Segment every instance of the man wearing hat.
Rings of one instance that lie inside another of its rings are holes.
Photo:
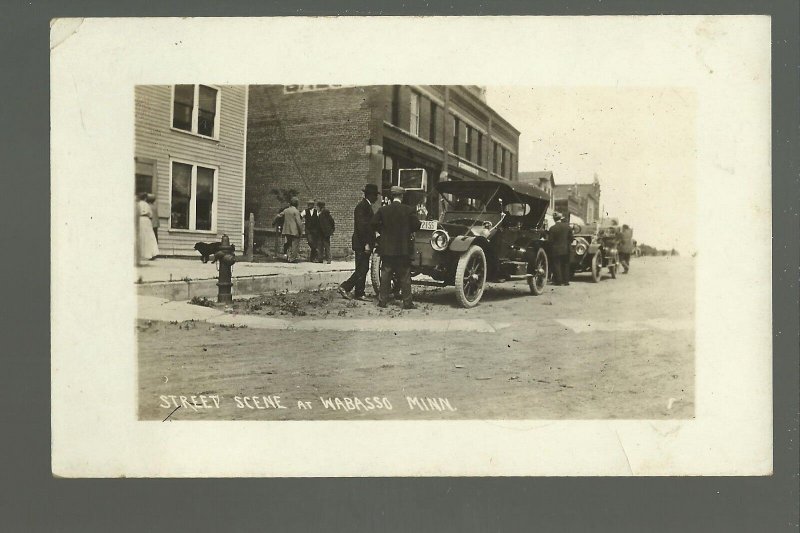
[[[302,221],[300,213],[298,209],[299,201],[297,198],[291,198],[289,206],[278,215],[283,217],[283,222],[282,233],[285,237],[289,246],[287,257],[287,261],[294,263],[298,262],[299,246],[299,240],[302,230]]]
[[[307,242],[310,249],[309,257],[309,261],[314,262],[318,261],[318,254],[320,239],[320,222],[315,200],[308,200],[307,204],[307,208],[302,211],[301,216],[304,222]]]
[[[571,245],[573,238],[572,229],[566,222],[563,215],[556,211],[553,215],[555,223],[549,230],[549,237],[550,243],[555,285],[569,285],[570,271],[570,259]]]
[[[352,248],[355,254],[355,272],[338,287],[338,291],[345,299],[351,299],[350,291],[354,290],[353,298],[360,300],[365,300],[365,293],[366,277],[369,270],[371,252],[375,243],[375,234],[371,226],[373,214],[372,206],[378,199],[378,186],[370,182],[362,190],[364,196],[354,208],[354,227],[352,239]]]
[[[421,227],[421,223],[413,207],[401,203],[405,190],[398,186],[392,186],[390,192],[392,199],[391,203],[380,208],[373,218],[372,227],[380,233],[381,270],[380,275],[380,287],[378,301],[379,307],[386,307],[389,301],[392,279],[396,279],[399,283],[403,302],[403,309],[415,309],[412,299],[410,269],[413,250],[412,234]]]

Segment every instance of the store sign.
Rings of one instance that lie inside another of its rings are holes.
[[[356,87],[354,85],[284,85],[284,94],[299,93],[327,90]]]
[[[463,162],[464,161],[458,161],[458,167],[462,169],[467,170],[477,175],[480,175],[480,171],[478,168]]]

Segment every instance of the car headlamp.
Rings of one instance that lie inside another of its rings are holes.
[[[588,249],[588,244],[586,240],[582,238],[574,239],[574,246],[575,254],[579,256],[585,255]]]
[[[447,232],[440,229],[433,232],[430,243],[432,248],[436,251],[442,251],[446,249],[449,243],[450,238]]]

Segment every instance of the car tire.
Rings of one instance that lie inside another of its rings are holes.
[[[600,281],[602,274],[601,252],[599,249],[592,258],[591,265],[591,276],[592,282],[596,283]]]
[[[543,248],[539,248],[533,262],[528,265],[528,273],[534,275],[527,280],[532,294],[537,296],[542,294],[547,284],[547,280],[549,272],[549,265],[546,253]]]
[[[380,275],[381,259],[380,255],[376,252],[374,252],[371,257],[370,264],[370,277],[373,290],[376,296],[379,294],[380,280]]]
[[[455,276],[455,286],[457,298],[461,306],[467,308],[472,308],[478,304],[482,296],[485,287],[486,277],[486,259],[485,254],[482,248],[476,245],[472,245],[467,251],[462,254],[458,261]]]

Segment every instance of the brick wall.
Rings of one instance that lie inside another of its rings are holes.
[[[256,227],[270,227],[281,206],[270,189],[296,189],[303,208],[308,199],[325,200],[336,222],[336,231],[331,241],[332,255],[339,257],[349,254],[353,222],[353,208],[362,195],[361,190],[366,182],[380,183],[380,155],[367,153],[366,148],[371,138],[373,144],[381,144],[380,131],[374,125],[382,122],[386,105],[385,96],[386,87],[343,88],[284,94],[283,86],[250,86],[249,94],[245,212],[255,214]]]

